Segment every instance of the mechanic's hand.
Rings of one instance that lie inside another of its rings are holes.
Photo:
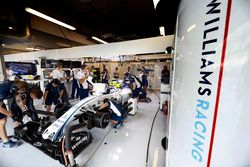
[[[13,124],[14,128],[21,126],[23,123],[18,121],[14,121]]]
[[[8,112],[7,117],[13,118],[11,117],[15,116],[10,112]]]

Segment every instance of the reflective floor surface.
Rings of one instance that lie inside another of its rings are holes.
[[[161,140],[166,134],[167,118],[161,111],[157,112],[159,107],[159,97],[154,93],[150,93],[149,96],[153,101],[150,103],[139,103],[139,110],[135,116],[128,116],[124,123],[124,125],[118,129],[114,129],[111,125],[104,129],[92,129],[91,132],[93,137],[93,141],[76,159],[77,164],[81,167],[146,167],[144,166],[153,167],[165,167],[165,152],[161,145]],[[46,167],[63,167],[58,161],[54,160],[32,146],[24,142],[23,144],[16,148],[6,150],[0,147],[0,167]],[[8,134],[13,134],[11,119],[8,122]],[[150,133],[154,116],[155,120],[152,130],[151,139],[150,137]],[[149,138],[150,140],[149,148],[148,146]]]

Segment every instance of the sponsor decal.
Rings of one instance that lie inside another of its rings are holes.
[[[80,145],[88,140],[88,137],[86,136],[82,137],[81,139],[81,137],[77,137],[76,141],[77,139],[77,142],[72,146],[72,150],[74,150]]]
[[[203,25],[204,29],[202,34],[203,38],[201,45],[200,60],[200,76],[198,81],[199,85],[197,89],[197,97],[195,107],[195,115],[193,125],[193,135],[192,140],[191,155],[194,160],[200,163],[204,161],[205,152],[207,152],[205,145],[208,145],[209,140],[208,135],[208,127],[207,122],[208,124],[207,118],[209,113],[213,112],[213,106],[211,106],[211,100],[210,96],[216,94],[212,88],[214,84],[212,79],[214,74],[214,70],[218,69],[214,65],[214,61],[215,57],[220,56],[216,53],[216,49],[219,44],[218,39],[221,34],[217,31],[220,29],[221,22],[220,24],[221,18],[220,19],[221,9],[221,2],[218,0],[210,0],[206,6],[205,14],[206,18]]]

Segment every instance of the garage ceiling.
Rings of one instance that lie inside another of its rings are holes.
[[[177,11],[180,0],[160,0],[155,10],[154,7],[153,0],[28,0],[24,1],[18,0],[9,0],[6,2],[1,4],[0,10],[0,42],[4,44],[1,49],[3,54],[8,54],[18,52],[29,51],[25,48],[28,46],[44,49],[53,49],[94,44],[99,43],[90,38],[93,36],[97,37],[108,42],[115,42],[138,39],[159,36],[159,26],[164,26],[166,35],[173,34],[174,32]],[[20,14],[16,11],[23,12],[25,7],[29,7],[61,21],[76,27],[75,32],[61,27],[25,12]],[[26,20],[29,26],[29,31],[30,35],[23,35],[23,31],[15,29],[16,26],[24,27]],[[11,22],[13,29],[9,29]],[[15,33],[9,32],[15,30],[17,31]]]

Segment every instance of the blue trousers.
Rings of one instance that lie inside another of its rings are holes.
[[[88,97],[89,93],[89,90],[88,89],[84,89],[81,87],[79,88],[78,89],[78,93],[80,97],[80,101],[81,100],[85,98]]]
[[[79,96],[78,91],[78,84],[76,79],[74,78],[72,82],[72,89],[71,98],[74,98],[75,96],[75,91],[76,93],[76,98],[80,97]]]
[[[106,79],[102,79],[102,83],[108,83],[108,80]]]

